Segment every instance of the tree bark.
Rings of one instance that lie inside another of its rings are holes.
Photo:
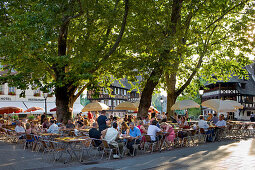
[[[57,110],[56,112],[58,121],[61,122],[66,123],[72,116],[73,100],[72,96],[69,91],[68,86],[64,81],[65,75],[65,67],[67,66],[60,67],[56,65],[53,66],[56,76],[56,81],[59,83],[64,83],[64,85],[62,86],[56,86],[55,88],[56,104]],[[58,56],[65,56],[67,52],[67,42],[68,28],[69,22],[66,17],[66,19],[64,19],[63,23],[60,27],[59,35],[58,40]]]
[[[148,79],[144,88],[142,92],[141,98],[138,111],[138,117],[144,117],[148,115],[148,110],[151,105],[152,95],[155,87],[158,85],[160,77],[163,71],[160,67],[156,67],[151,73],[149,79]]]
[[[56,101],[57,111],[57,118],[59,122],[67,123],[68,120],[72,118],[73,110],[73,105],[74,103],[73,96],[68,90],[66,86],[62,86],[64,87],[57,87],[55,90]]]
[[[175,102],[178,96],[177,97],[175,89],[176,87],[176,73],[172,73],[170,76],[167,72],[165,75],[165,77],[167,88],[167,105],[168,119],[171,115],[172,117],[174,112],[171,109],[172,106]]]

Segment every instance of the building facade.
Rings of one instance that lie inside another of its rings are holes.
[[[6,84],[0,85],[0,107],[9,107],[7,106],[19,107],[26,111],[27,108],[34,107],[40,107],[44,109],[45,110],[45,97],[47,97],[46,100],[46,105],[47,113],[50,113],[50,109],[52,109],[56,107],[56,99],[53,92],[53,89],[50,89],[50,91],[47,96],[44,96],[42,91],[38,89],[34,90],[30,88],[24,92],[22,90],[18,89],[15,87],[8,86],[7,82]],[[75,113],[79,113],[83,107],[80,103],[80,99],[78,98],[75,103],[74,105],[73,112]],[[43,111],[39,111],[36,113],[40,113],[45,112]]]
[[[108,113],[114,116],[119,116],[121,117],[128,111],[124,110],[115,110],[114,108],[121,103],[127,101],[135,102],[140,100],[140,95],[137,90],[132,90],[130,93],[130,90],[132,87],[130,83],[125,79],[121,79],[120,82],[116,80],[109,88],[111,89],[111,94],[109,94],[108,90],[105,88],[101,88],[99,92],[95,92],[92,90],[88,90],[87,93],[87,97],[91,102],[96,101],[103,103],[109,106],[110,108],[111,109],[107,111]]]
[[[238,110],[235,112],[224,113],[229,116],[230,119],[243,120],[249,120],[252,113],[255,113],[255,63],[252,64],[245,67],[248,73],[247,78],[245,78],[245,77],[241,79],[236,76],[231,77],[229,81],[225,82],[219,81],[213,84],[206,84],[206,90],[205,90],[203,95],[202,96],[202,101],[205,101],[211,99],[233,100],[237,101],[238,102],[244,106],[244,108]],[[203,114],[206,115],[209,113],[214,113],[213,111],[207,108],[203,108]]]

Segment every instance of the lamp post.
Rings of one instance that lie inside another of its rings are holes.
[[[45,113],[47,116],[47,104],[46,99],[47,101],[48,94],[49,93],[45,92],[44,91],[43,96],[45,100]]]
[[[163,103],[164,101],[162,97],[161,98],[160,100],[161,104],[161,115],[163,112]]]
[[[202,96],[204,92],[204,90],[199,90],[199,91],[201,102],[200,109],[201,107],[201,116],[203,113],[203,117],[204,115],[202,109]]]

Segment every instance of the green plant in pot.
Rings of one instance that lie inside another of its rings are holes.
[[[34,121],[35,117],[34,115],[30,115],[26,118],[28,118],[28,120],[32,121],[33,119]]]
[[[17,120],[19,119],[18,115],[14,115],[13,114],[12,119]]]

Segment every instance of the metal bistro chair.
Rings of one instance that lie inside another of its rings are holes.
[[[102,140],[103,150],[103,152],[101,158],[102,160],[105,153],[107,153],[109,154],[108,161],[111,157],[113,152],[113,150],[117,150],[115,151],[120,155],[119,147],[118,146],[116,147],[112,145],[109,145],[106,140]]]
[[[30,134],[26,134],[25,137],[26,141],[25,139],[24,146],[24,150],[27,148],[29,148],[29,145],[32,149],[33,151],[34,145],[35,140],[34,135]]]
[[[91,147],[92,143],[92,139],[90,138],[88,138],[81,142],[82,145],[81,150],[80,162],[83,162],[83,159],[84,151],[86,151],[88,156],[90,157],[91,152],[92,148]]]
[[[145,150],[145,153],[147,148],[151,148],[151,154],[152,152],[153,154],[154,148],[157,144],[157,141],[152,141],[150,135],[144,135],[145,139],[144,146],[144,152]]]

